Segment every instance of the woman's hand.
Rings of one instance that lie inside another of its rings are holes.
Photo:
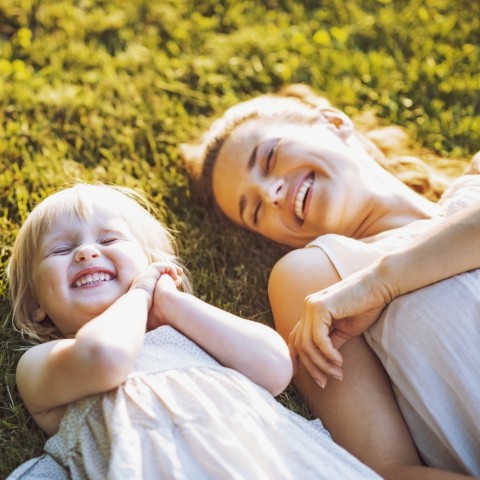
[[[305,299],[300,318],[289,337],[288,343],[294,361],[299,360],[314,379],[322,388],[327,384],[327,374],[341,379],[343,375],[341,367],[343,359],[339,351],[340,347],[353,336],[360,335],[376,321],[384,308],[395,296],[380,280],[372,268],[368,267],[326,289],[310,295]]]

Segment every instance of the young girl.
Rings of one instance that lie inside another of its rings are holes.
[[[36,343],[19,361],[17,372],[18,389],[35,422],[51,437],[45,444],[45,454],[20,466],[7,478],[141,479],[166,478],[173,479],[299,479],[379,478],[371,471],[335,443],[323,429],[286,409],[274,399],[289,383],[293,369],[286,345],[273,328],[237,317],[204,303],[188,293],[188,282],[178,262],[170,235],[132,191],[117,187],[80,184],[51,195],[34,209],[19,232],[8,268],[15,321],[21,330]],[[176,290],[181,284],[186,291]]]

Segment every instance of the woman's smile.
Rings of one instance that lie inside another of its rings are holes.
[[[314,182],[314,175],[315,174],[311,173],[303,180],[298,188],[294,197],[294,213],[297,220],[301,223],[302,225],[305,219],[305,214],[307,202],[310,193]]]

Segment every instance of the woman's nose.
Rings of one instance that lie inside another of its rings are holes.
[[[93,259],[99,257],[101,254],[98,248],[91,244],[83,244],[78,247],[74,259],[76,263],[80,262]]]
[[[285,184],[284,180],[280,178],[276,178],[271,180],[268,185],[266,185],[263,191],[264,195],[264,202],[275,206],[279,206],[283,200],[284,196],[284,184]]]

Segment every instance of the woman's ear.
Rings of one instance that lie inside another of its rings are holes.
[[[319,108],[318,110],[321,115],[326,121],[330,125],[334,128],[336,132],[343,140],[347,140],[353,132],[354,128],[352,120],[343,112],[332,107],[327,107],[325,108]]]
[[[34,314],[34,321],[37,322],[41,322],[46,319],[47,316],[45,311],[42,307],[38,306]]]
[[[196,178],[200,176],[202,168],[203,157],[205,152],[205,145],[200,143],[196,144],[190,144],[184,143],[180,145],[181,154],[184,160],[185,167],[186,167],[190,175]]]

